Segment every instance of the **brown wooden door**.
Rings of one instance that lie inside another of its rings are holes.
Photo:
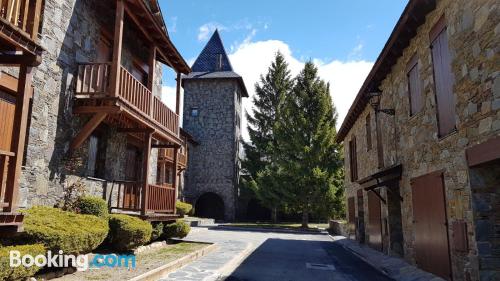
[[[382,251],[383,247],[382,246],[382,232],[381,209],[381,204],[380,200],[374,192],[370,191],[368,194],[368,243],[371,247],[377,250]]]
[[[0,121],[1,119],[0,126],[0,150],[7,151],[11,151],[11,145],[13,129],[14,118],[15,106],[15,98],[7,94],[0,92]]]
[[[443,178],[442,173],[433,173],[420,177],[411,180],[415,238],[415,248],[417,265],[424,270],[428,271],[448,280],[451,280],[451,275],[448,236],[444,189]]]
[[[365,233],[364,212],[364,202],[363,191],[358,189],[357,194],[357,200],[358,214],[356,228],[356,236],[357,240],[361,243],[365,243]]]
[[[124,191],[124,207],[129,208],[133,206],[138,206],[138,196],[137,196],[140,186],[139,182],[141,177],[141,154],[138,148],[132,145],[128,145],[126,152],[125,175],[125,180],[128,181],[135,182],[135,184],[128,184]]]
[[[355,198],[353,197],[349,197],[348,200],[348,215],[349,233],[349,238],[353,238],[351,237],[355,232]]]

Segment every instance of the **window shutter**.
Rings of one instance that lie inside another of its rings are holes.
[[[453,86],[454,80],[451,67],[451,59],[448,46],[448,40],[446,30],[446,28],[443,28],[440,33],[437,34],[431,45],[434,73],[434,78],[438,117],[439,136],[442,137],[454,131],[456,127],[455,112],[455,103],[453,93]]]
[[[351,181],[353,182],[357,180],[358,178],[357,156],[356,149],[356,139],[354,136],[350,142],[349,141],[350,159],[350,163]]]
[[[410,69],[407,75],[408,77],[408,87],[410,103],[410,115],[413,115],[421,111],[423,105],[422,98],[422,81],[421,81],[418,69],[418,63],[415,63]]]
[[[90,176],[95,176],[96,164],[97,157],[98,143],[98,139],[95,135],[91,135],[89,141],[88,161],[87,164],[87,174]]]

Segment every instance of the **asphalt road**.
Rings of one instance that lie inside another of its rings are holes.
[[[314,234],[280,233],[268,231],[230,230],[215,227],[207,229],[200,229],[190,234],[186,240],[212,242],[219,244],[219,250],[206,256],[191,264],[171,274],[163,280],[216,280],[209,277],[224,271],[224,275],[215,278],[218,280],[237,281],[298,281],[323,280],[327,281],[334,280],[365,280],[369,281],[390,280],[350,252],[334,242],[327,234]],[[228,265],[245,249],[250,248],[249,255],[242,257],[242,262],[228,270]]]
[[[333,280],[365,280],[369,281],[390,280],[350,252],[334,242],[326,235],[310,235],[292,234],[280,235],[272,234],[273,238],[268,238],[253,251],[233,272],[226,280],[231,281],[280,281]],[[259,234],[266,236],[265,232]]]

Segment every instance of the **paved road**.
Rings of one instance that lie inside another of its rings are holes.
[[[258,231],[249,231],[225,230],[217,228],[197,230],[188,236],[187,240],[214,242],[219,244],[218,250],[183,268],[168,275],[164,280],[223,280],[221,274],[225,275],[227,281],[276,281],[343,280],[365,280],[369,281],[390,280],[348,251],[331,240],[327,234],[295,234]],[[234,269],[230,267],[235,262],[234,258],[244,252],[248,252],[243,261]]]

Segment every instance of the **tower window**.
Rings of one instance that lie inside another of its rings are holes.
[[[191,107],[191,116],[194,117],[198,117],[199,115],[199,109],[197,107],[193,107],[192,109]]]

